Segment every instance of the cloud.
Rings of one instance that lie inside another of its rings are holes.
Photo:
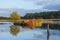
[[[35,2],[37,4],[48,5],[55,5],[60,4],[60,0],[30,0],[31,1]],[[29,1],[29,0],[28,0],[28,1]]]
[[[37,6],[39,4],[42,5],[40,4],[45,5],[55,5],[60,4],[60,0],[25,0],[23,1],[34,2],[35,2]]]
[[[55,10],[60,10],[60,5],[47,5],[49,6],[45,6],[44,9]]]
[[[52,10],[60,10],[60,0],[39,0],[36,2],[37,3],[35,4],[39,6],[44,5],[43,8],[43,9]]]
[[[7,0],[5,1],[5,0],[2,1],[2,0],[0,1],[0,4],[2,4],[2,5],[0,5],[0,8],[18,8],[21,9],[22,8],[22,9],[33,10],[35,9],[36,10],[36,9],[43,9],[44,7],[46,7],[46,6],[50,6],[50,5],[60,5],[60,0],[9,0],[9,1]],[[6,2],[7,1],[7,2]]]
[[[24,1],[33,2],[36,6],[42,7],[40,8],[41,10],[43,9],[43,10],[60,10],[60,0],[24,0]],[[38,9],[39,9],[39,8]]]
[[[22,15],[26,15],[24,14],[28,12],[30,13],[35,12],[47,11],[60,10],[60,0],[11,0],[6,2],[5,0],[3,1],[1,0],[0,3],[1,4],[3,5],[0,5],[0,13],[6,14],[5,13],[7,14],[13,11],[17,11],[18,12]],[[1,9],[2,8],[4,9]],[[6,8],[7,8],[7,9],[6,10]],[[16,8],[16,9],[15,10],[15,8]]]

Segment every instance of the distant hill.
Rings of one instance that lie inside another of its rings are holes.
[[[8,8],[6,9],[2,8],[4,9],[0,8],[0,16],[2,16],[9,17],[12,12],[16,11],[17,12],[22,16],[23,16],[27,13],[34,13],[38,12],[36,13],[47,11],[55,11],[53,10],[49,10],[37,9],[28,10],[30,9],[24,9],[20,8],[22,9],[14,8]]]
[[[37,19],[41,18],[46,19],[51,19],[49,18],[53,19],[51,18],[60,19],[60,11],[50,11],[48,12],[42,12],[36,13],[38,12],[34,13],[28,13],[23,17],[21,18],[26,19],[33,19],[33,18]]]

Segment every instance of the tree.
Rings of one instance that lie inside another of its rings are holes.
[[[21,18],[19,14],[16,12],[12,12],[11,16],[10,14],[11,22],[15,22],[19,23]]]

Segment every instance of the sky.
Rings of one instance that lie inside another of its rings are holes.
[[[31,13],[29,12],[34,12],[47,11],[51,11],[60,10],[60,0],[0,0],[0,16],[9,16],[11,12],[16,11],[23,16],[24,15],[28,12]]]

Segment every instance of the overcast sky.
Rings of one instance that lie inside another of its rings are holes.
[[[22,13],[20,13],[22,15],[26,13],[23,13],[24,12],[24,10],[27,11],[30,10],[29,12],[31,12],[31,10],[34,10],[34,13],[35,11],[40,10],[40,11],[43,10],[44,11],[45,10],[51,11],[51,10],[60,10],[60,0],[0,0],[0,13],[1,15],[0,16],[2,16],[4,13],[6,16],[9,15],[9,13],[11,10],[8,11],[8,12],[7,11],[8,9],[13,9],[14,7],[15,9],[24,9],[22,10]],[[7,10],[4,9],[7,9]],[[7,12],[7,13],[6,12]],[[2,14],[1,14],[2,13]],[[8,14],[7,14],[8,13]],[[22,14],[23,13],[23,14]]]

